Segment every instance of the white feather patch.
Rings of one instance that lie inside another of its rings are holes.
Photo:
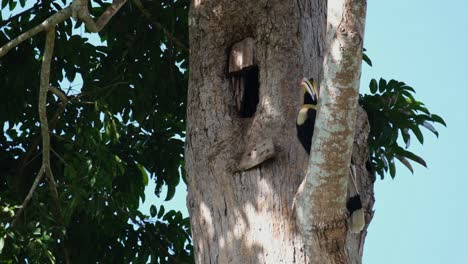
[[[360,233],[363,229],[365,225],[365,220],[363,208],[358,210],[354,211],[351,216],[350,223],[350,229],[352,233]]]

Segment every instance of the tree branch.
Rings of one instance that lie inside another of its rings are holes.
[[[66,95],[62,90],[57,88],[53,86],[49,86],[48,90],[57,96],[61,101],[61,105],[66,105],[68,103],[68,99]]]
[[[95,23],[89,13],[88,6],[88,0],[74,0],[71,5],[61,10],[48,18],[43,22],[35,27],[23,33],[0,48],[0,58],[13,48],[40,32],[53,28],[58,24],[72,16],[76,19],[81,19],[85,24],[88,30],[92,32],[99,32],[109,21],[116,12],[122,7],[126,0],[114,0],[111,6],[109,6],[96,23]]]
[[[41,140],[40,136],[39,135],[34,137],[34,140],[26,153],[21,159],[20,164],[17,169],[18,173],[17,172],[18,177],[21,177],[26,166],[39,155],[40,154],[38,154],[31,158],[31,157],[33,153],[37,148]],[[66,104],[68,103],[68,97],[59,89],[55,87],[49,86],[49,90],[58,96],[61,100],[60,107],[56,112],[53,117],[50,121],[49,126],[49,130],[53,130],[57,122],[60,115],[64,112]]]
[[[68,100],[67,96],[60,90],[54,87],[50,86],[50,71],[55,39],[55,26],[71,16],[77,17],[83,20],[90,31],[97,32],[101,30],[127,0],[114,0],[113,2],[101,16],[95,24],[92,19],[87,8],[88,0],[74,0],[71,5],[49,17],[39,25],[23,33],[0,48],[0,58],[10,50],[29,38],[42,31],[46,31],[46,42],[41,66],[39,98],[38,106],[39,118],[41,126],[42,146],[42,164],[37,176],[20,208],[12,222],[12,226],[14,226],[24,211],[42,178],[45,172],[48,181],[51,193],[56,204],[56,217],[58,224],[62,225],[62,215],[59,197],[55,180],[51,169],[50,158],[50,133],[46,110],[47,100],[47,93],[50,91],[60,98],[63,110]],[[66,263],[70,263],[69,255],[65,246],[64,234],[59,234]],[[58,118],[58,111],[54,118]]]
[[[49,187],[56,205],[56,217],[58,225],[62,225],[62,215],[59,197],[54,177],[51,169],[50,158],[50,135],[46,111],[47,97],[48,90],[52,90],[60,94],[58,89],[51,88],[50,83],[50,72],[55,40],[55,28],[50,28],[47,32],[46,37],[46,41],[44,53],[42,61],[40,79],[39,104],[39,117],[41,125],[42,143],[42,166],[43,166],[49,183]],[[70,263],[68,253],[64,244],[64,238],[63,234],[59,234],[62,241],[62,248],[64,252],[66,263]]]
[[[55,38],[55,29],[49,29],[47,32],[45,49],[42,61],[40,80],[39,102],[38,105],[39,119],[41,124],[42,144],[42,156],[43,154],[42,161],[43,165],[46,172],[50,169],[50,140],[49,129],[46,111],[47,97],[47,93],[49,89],[50,69],[52,57]]]
[[[49,174],[48,177],[53,179],[53,175],[48,172],[50,169],[50,140],[48,123],[46,111],[47,92],[49,87],[50,71],[50,67],[53,51],[55,33],[55,29],[51,29],[47,31],[46,43],[42,62],[40,80],[40,86],[38,107],[39,117],[41,125],[42,145],[42,164],[37,176],[27,196],[23,202],[21,208],[16,215],[12,222],[12,227],[15,224],[27,205],[42,178],[44,173]]]
[[[63,106],[68,100],[64,94],[56,88],[49,85],[50,81],[50,71],[55,39],[55,28],[51,28],[47,30],[45,47],[42,61],[40,77],[40,83],[38,107],[39,118],[41,126],[42,144],[42,164],[37,176],[27,196],[23,202],[21,208],[15,216],[12,222],[12,226],[14,226],[26,207],[45,172],[51,192],[56,205],[57,214],[56,215],[58,224],[62,224],[62,220],[60,202],[55,180],[51,169],[50,160],[50,141],[49,126],[47,118],[46,106],[47,102],[47,94],[50,89],[61,98]],[[62,239],[62,248],[64,252],[66,263],[70,263],[68,253],[64,245],[63,235],[59,235]]]
[[[92,32],[98,32],[102,30],[102,29],[110,20],[121,7],[125,4],[127,0],[113,0],[113,2],[99,18],[95,23],[93,19],[89,14],[88,5],[89,0],[74,0],[71,5],[73,10],[72,15],[74,19],[81,19],[85,24],[87,29]]]
[[[39,170],[38,174],[31,187],[19,210],[16,214],[11,224],[12,226],[13,227],[14,227],[20,217],[28,204],[35,190],[42,179],[42,178],[44,174],[44,168],[42,165],[41,168]]]
[[[346,248],[347,226],[347,217],[346,205],[349,170],[351,158],[358,101],[362,56],[362,49],[366,9],[366,0],[328,0],[326,50],[324,61],[324,76],[321,86],[318,111],[313,135],[311,152],[307,174],[296,197],[295,205],[296,221],[299,230],[305,242],[307,254],[312,263],[360,263],[348,253]]]
[[[55,27],[58,23],[60,23],[70,17],[72,12],[70,6],[61,10],[48,18],[43,22],[35,27],[23,33],[0,48],[0,58],[13,48],[15,47],[24,41],[30,38],[40,32],[48,30]]]

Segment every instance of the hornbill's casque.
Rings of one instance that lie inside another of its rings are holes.
[[[319,88],[316,81],[312,78],[311,79],[303,78],[301,82],[301,87],[304,91],[303,105],[300,110],[296,121],[297,135],[299,140],[306,152],[310,155],[312,137],[314,129],[317,107],[319,92]],[[364,215],[362,204],[355,180],[355,174],[351,164],[350,172],[350,176],[353,186],[351,193],[346,205],[350,215],[350,230],[354,233],[359,233],[363,229],[365,224]]]

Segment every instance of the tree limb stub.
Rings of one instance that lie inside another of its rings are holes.
[[[359,90],[359,81],[361,69],[362,48],[366,6],[366,0],[329,0],[328,4],[327,39],[327,50],[324,61],[324,76],[321,86],[322,90],[320,94],[319,107],[315,125],[308,171],[301,188],[298,192],[295,205],[296,223],[306,245],[306,251],[312,263],[355,263],[356,259],[351,259],[346,252],[345,239],[347,231],[346,224],[347,215],[345,206],[347,191],[349,166],[351,158]]]
[[[247,152],[242,155],[238,168],[239,171],[245,171],[257,166],[266,161],[273,158],[275,155],[275,151],[273,141],[270,137],[267,139],[262,141],[256,144],[252,149],[252,150]]]

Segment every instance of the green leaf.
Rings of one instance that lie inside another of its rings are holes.
[[[143,182],[144,186],[147,186],[148,185],[149,177],[146,170],[140,163],[137,162],[135,163],[140,172]]]
[[[377,92],[377,81],[374,79],[372,79],[369,85],[370,89],[370,91],[373,95],[374,94]]]
[[[430,117],[431,115],[431,120],[435,122],[437,122],[445,126],[445,127],[447,126],[444,120],[439,116],[435,114],[431,114]]]
[[[391,159],[390,157],[389,164],[389,168],[390,176],[393,178],[395,178],[396,173],[395,164],[393,157]]]
[[[389,166],[386,156],[382,153],[380,155],[380,160],[383,162],[385,170],[387,170]]]
[[[175,185],[168,185],[167,188],[168,188],[166,196],[165,201],[168,201],[172,199],[175,193],[176,189]],[[178,178],[178,175],[177,176]]]
[[[385,80],[382,78],[380,78],[379,83],[379,92],[381,92],[381,93],[386,90],[387,86],[387,84],[386,80]]]
[[[2,0],[2,1],[1,7],[2,9],[6,7],[8,3],[8,0]]]
[[[411,104],[416,101],[412,94],[409,92],[405,90],[401,91],[401,94],[405,95],[407,97],[406,100],[408,104]]]
[[[423,144],[424,142],[424,138],[422,133],[420,129],[418,128],[420,127],[415,126],[411,126],[410,128],[412,131],[416,136],[420,143]]]
[[[150,214],[153,219],[157,214],[157,209],[155,205],[151,205],[150,208]]]
[[[368,65],[372,67],[372,62],[370,58],[364,53],[362,53],[363,58],[363,62],[364,60]]]
[[[161,205],[159,211],[157,215],[158,220],[159,219],[164,215],[165,209],[163,205]]]
[[[14,10],[17,5],[18,2],[14,1],[11,1],[9,4],[9,10],[12,11]]]
[[[54,6],[55,10],[56,11],[60,11],[62,9],[60,5],[56,3],[53,2],[52,5]]]
[[[387,89],[390,90],[395,89],[397,86],[398,82],[395,80],[391,79],[388,83],[387,85]]]
[[[438,132],[431,124],[426,121],[425,120],[422,124],[423,126],[432,132],[438,137],[439,136]]]
[[[414,171],[410,163],[405,157],[398,155],[394,156],[404,165],[410,170],[413,175],[414,173]]]
[[[407,128],[403,128],[405,129],[401,129],[402,136],[404,141],[406,145],[405,147],[406,149],[409,148],[411,139],[410,135]]]
[[[405,85],[404,85],[400,87],[402,88],[400,89],[412,91],[414,94],[415,92],[415,91],[412,87]]]
[[[3,237],[0,237],[0,254],[1,254],[4,247],[5,242]]]
[[[398,152],[398,154],[400,154],[405,157],[414,161],[424,166],[425,167],[427,167],[427,165],[425,161],[420,157],[413,153],[402,149],[401,148]]]

